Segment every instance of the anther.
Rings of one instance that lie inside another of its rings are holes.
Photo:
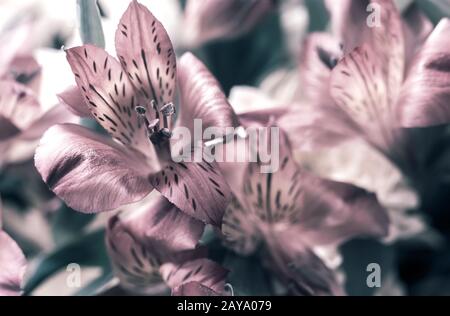
[[[146,113],[146,108],[143,106],[137,106],[136,105],[135,110],[139,116],[144,116]]]
[[[160,110],[163,115],[167,117],[175,114],[175,109],[174,104],[170,102],[170,103],[165,104]]]

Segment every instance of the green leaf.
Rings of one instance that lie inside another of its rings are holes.
[[[273,295],[269,280],[269,273],[262,267],[261,260],[258,255],[247,257],[239,256],[233,253],[229,252],[226,257],[223,266],[230,271],[228,278],[228,283],[230,283],[236,296],[266,296]]]
[[[305,0],[305,4],[308,10],[309,16],[309,32],[324,31],[328,25],[329,19],[329,14],[326,8],[323,0]]]
[[[112,284],[114,279],[114,274],[111,272],[107,273],[105,273],[93,281],[74,295],[79,296],[93,296],[98,295],[102,293],[106,290],[109,290],[111,282]]]
[[[86,214],[78,212],[72,209],[65,205],[63,205],[55,214],[52,218],[52,232],[54,239],[56,245],[61,245],[67,243],[72,240],[79,237],[83,232],[84,228],[95,218],[95,214]]]
[[[100,14],[99,8],[97,4],[97,0],[77,0],[78,8],[78,14],[80,30],[81,37],[84,44],[92,44],[97,46],[103,48],[105,47],[105,43],[103,31],[101,23]]]
[[[207,66],[219,81],[226,94],[228,94],[231,88],[236,85],[257,85],[259,80],[276,68],[287,63],[289,59],[280,22],[279,16],[276,11],[266,17],[254,30],[247,34],[238,38],[229,40],[220,40],[206,44],[195,53]]]
[[[436,0],[415,0],[418,5],[433,22],[433,23],[437,24],[440,20],[441,19],[445,17],[450,17],[450,1]]]
[[[111,269],[104,241],[104,237],[105,231],[102,229],[87,234],[74,241],[61,246],[50,253],[36,259],[35,268],[27,282],[24,289],[25,295],[29,294],[45,280],[56,272],[64,268],[71,263],[75,263],[86,266],[101,267],[104,271],[104,273],[108,273]]]

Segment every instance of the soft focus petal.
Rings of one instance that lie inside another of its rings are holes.
[[[47,129],[54,125],[64,123],[76,123],[79,119],[71,113],[64,106],[60,105],[56,105],[47,111],[33,122],[26,130],[24,130],[20,136],[20,140],[34,140],[40,138]]]
[[[449,35],[450,31],[450,19],[445,19],[440,22],[421,49],[413,62],[413,64],[401,93],[398,103],[398,109],[400,117],[401,125],[405,127],[420,127],[450,123],[450,39]]]
[[[158,193],[151,195],[151,200],[141,208],[127,213],[121,213],[110,220],[107,230],[107,246],[116,273],[119,277],[123,286],[138,292],[149,292],[153,286],[163,282],[159,272],[160,265],[167,261],[188,260],[202,254],[201,250],[196,250],[197,244],[203,232],[203,224],[186,215],[178,209],[165,198]]]
[[[275,9],[275,1],[271,0],[229,0],[225,1],[217,0],[205,0],[201,1],[193,0],[188,0],[186,4],[185,15],[185,23],[186,35],[188,38],[188,43],[192,45],[199,45],[212,40],[234,38],[249,32],[273,10]]]
[[[379,21],[375,20],[370,23],[376,24],[370,27],[371,38],[347,56],[342,59],[333,71],[331,83],[331,92],[339,106],[349,113],[358,122],[364,125],[374,120],[381,124],[385,124],[385,117],[393,116],[392,106],[397,99],[403,82],[405,65],[405,48],[403,28],[401,17],[392,0],[372,0],[371,4],[379,15]],[[359,33],[360,28],[356,28]]]
[[[0,115],[7,119],[20,130],[26,129],[41,113],[41,109],[37,99],[34,93],[23,85],[10,81],[0,81]]]
[[[318,149],[325,147],[335,146],[354,137],[360,135],[361,131],[360,127],[344,112],[340,108],[332,106],[310,105],[311,104],[294,104],[290,110],[278,120],[278,124],[287,134],[294,149],[298,150],[307,151]]]
[[[383,148],[388,148],[393,140],[392,128],[394,123],[394,111],[392,102],[397,96],[390,88],[384,66],[385,64],[367,45],[363,45],[344,57],[333,70],[331,81],[331,93],[337,105],[349,115],[359,126],[365,132],[365,136],[370,138],[370,141]]]
[[[300,81],[302,88],[302,92],[306,100],[316,105],[326,106],[330,107],[334,105],[329,92],[329,85],[331,72],[343,54],[339,41],[334,37],[325,33],[313,33],[308,36],[304,42],[302,52],[299,63]]]
[[[287,286],[288,293],[292,295],[310,296],[337,295],[344,295],[343,287],[337,282],[335,273],[329,269],[320,258],[315,255],[312,251],[297,241],[294,246],[294,241],[291,236],[285,238],[272,238],[269,242],[268,256],[267,258],[269,267],[271,268],[283,284]]]
[[[331,15],[332,27],[333,35],[342,43],[345,54],[351,51],[356,47],[367,41],[369,41],[371,37],[371,32],[369,27],[367,24],[367,20],[368,14],[367,9],[371,1],[369,0],[360,0],[356,1],[352,0],[326,0],[325,3]]]
[[[210,260],[204,258],[190,261],[181,264],[169,263],[164,264],[161,268],[161,273],[164,279],[169,286],[176,291],[181,285],[190,283],[191,282],[196,282],[207,288],[211,291],[218,293],[223,293],[224,291],[225,281],[228,271],[216,263]]]
[[[26,45],[26,42],[31,32],[31,25],[30,21],[26,21],[26,22],[6,31],[0,35],[0,41],[3,45],[0,45],[0,76],[3,76],[8,71],[8,67],[13,60],[23,49]]]
[[[146,132],[146,128],[137,115],[135,108],[139,104],[133,87],[127,75],[115,58],[109,55],[103,50],[91,45],[85,45],[67,50],[67,58],[74,74],[78,86],[84,94],[85,100],[93,115],[100,125],[116,139],[127,146],[139,149],[142,153],[147,154],[151,153],[151,149]]]
[[[5,232],[0,230],[0,296],[16,296],[22,294],[22,283],[26,268],[26,260],[24,255],[16,243]]]
[[[257,229],[254,216],[250,210],[249,206],[245,204],[241,204],[237,198],[233,198],[225,212],[221,228],[226,246],[232,249],[237,253],[243,255],[249,255],[254,253],[260,243],[262,237]]]
[[[10,80],[14,80],[21,84],[25,85],[37,94],[38,94],[40,89],[41,73],[41,67],[33,56],[25,55],[21,55],[14,58],[8,67],[8,72],[5,77]]]
[[[193,131],[194,119],[201,119],[203,128],[214,127],[218,128],[233,127],[237,125],[237,119],[231,107],[218,82],[202,62],[190,53],[186,53],[181,58],[179,62],[179,72],[178,70],[181,106],[181,116],[179,125],[186,127]]]
[[[130,4],[127,10],[123,15],[116,32],[116,46],[117,54],[123,66],[127,71],[132,82],[136,89],[142,93],[149,105],[153,99],[159,109],[167,103],[173,102],[176,88],[176,57],[169,37],[163,26],[146,7],[133,0]]]
[[[214,291],[198,282],[193,281],[188,283],[183,284],[172,290],[172,295],[175,296],[219,296],[220,294]]]
[[[201,162],[183,162],[177,163],[173,162],[167,165],[163,170],[156,174],[151,176],[150,180],[153,186],[172,203],[185,213],[205,223],[220,227],[224,212],[231,198],[231,195],[229,187],[221,173],[219,168],[215,162],[210,163],[204,160]]]
[[[410,63],[412,59],[415,55],[418,49],[420,49],[423,44],[433,29],[433,24],[417,5],[416,3],[411,4],[403,15],[405,40],[406,55],[407,65],[409,69]]]
[[[301,190],[300,197],[301,195],[302,210],[295,216],[299,226],[293,230],[299,229],[299,232],[292,234],[300,234],[303,241],[311,246],[315,246],[340,243],[354,237],[361,236],[384,237],[388,234],[389,219],[385,210],[379,203],[375,195],[355,186],[344,183],[322,179],[311,174],[304,172],[299,178]]]
[[[68,88],[64,91],[58,95],[60,102],[70,110],[74,114],[81,117],[91,117],[91,112],[85,101],[80,89],[76,85]]]
[[[110,210],[125,204],[140,200],[150,192],[152,188],[147,178],[152,171],[150,167],[144,163],[144,157],[137,152],[131,152],[118,144],[83,127],[71,124],[64,124],[52,127],[44,135],[39,146],[36,151],[35,164],[43,179],[52,190],[72,208],[82,212],[90,213]]]

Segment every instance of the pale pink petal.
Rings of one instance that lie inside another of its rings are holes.
[[[450,29],[450,19],[445,19],[439,23],[415,58],[397,104],[400,118],[400,122],[403,127],[422,127],[450,123],[450,39],[449,35]]]
[[[314,105],[306,104],[294,104],[290,110],[278,120],[278,125],[285,131],[288,136],[293,148],[304,151],[308,151],[336,145],[353,138],[361,135],[361,128],[343,111],[338,107],[334,105],[322,106],[320,104]]]
[[[7,119],[20,130],[26,129],[41,113],[41,108],[35,94],[25,86],[12,81],[0,81],[0,115]]]
[[[40,138],[44,133],[47,129],[54,125],[64,123],[75,123],[79,121],[79,118],[71,113],[67,108],[61,105],[56,105],[52,107],[52,108],[45,112],[33,122],[30,126],[21,133],[20,139],[25,140],[32,140]]]
[[[178,125],[186,127],[193,131],[194,119],[201,119],[203,128],[214,127],[220,129],[237,126],[237,119],[232,108],[222,90],[219,83],[202,62],[190,53],[185,53],[181,58],[179,64],[178,78],[180,91],[181,115]]]
[[[336,66],[343,53],[339,41],[334,37],[326,33],[311,33],[304,42],[299,64],[299,69],[302,92],[307,100],[315,105],[328,106],[334,106],[329,91],[329,84],[332,69]]]
[[[228,185],[225,181],[216,162],[210,163],[204,160],[201,162],[182,162],[178,163],[172,162],[167,165],[163,170],[156,174],[152,175],[150,179],[153,186],[172,203],[185,213],[205,223],[220,227],[224,212],[231,198],[230,190]]]
[[[379,203],[375,195],[355,186],[343,183],[322,179],[309,173],[303,172],[299,177],[298,182],[301,189],[300,193],[301,209],[296,213],[294,217],[299,226],[294,228],[289,234],[300,236],[305,243],[311,246],[321,245],[336,244],[341,243],[355,237],[362,236],[367,236],[379,238],[387,236],[389,225],[389,218],[386,211]]]
[[[352,51],[356,47],[371,40],[371,31],[367,23],[367,19],[369,12],[366,11],[371,1],[369,0],[360,0],[356,1],[352,0],[326,0],[325,2],[326,6],[330,13],[331,17],[331,25],[333,34],[342,45],[345,53]]]
[[[135,110],[139,100],[131,83],[126,73],[115,58],[109,55],[103,50],[91,45],[85,45],[67,50],[67,58],[74,74],[78,86],[84,95],[86,103],[90,109],[94,117],[100,125],[116,139],[126,146],[138,149],[143,153],[152,156],[153,154],[147,135],[145,124],[140,120]]]
[[[196,249],[199,240],[203,232],[203,224],[184,214],[158,193],[148,204],[139,209],[134,209],[126,213],[121,213],[110,220],[107,230],[107,246],[116,274],[120,279],[123,286],[138,292],[145,292],[163,281],[159,271],[160,266],[168,261],[190,260],[204,254],[201,249]]]
[[[284,237],[282,238],[273,238],[268,249],[268,265],[282,283],[287,286],[288,294],[292,295],[307,296],[327,296],[331,295],[335,296],[344,294],[344,290],[337,280],[337,277],[312,250],[306,247],[297,240],[289,239]]]
[[[0,296],[17,296],[22,294],[22,284],[26,268],[26,260],[24,255],[19,247],[12,238],[0,229]]]
[[[211,291],[218,293],[224,293],[225,282],[228,271],[216,263],[208,259],[202,259],[191,260],[181,264],[173,263],[167,263],[161,266],[161,273],[164,279],[171,289],[178,289],[181,285],[193,282],[197,282]]]
[[[395,115],[394,102],[398,96],[394,85],[390,85],[387,72],[386,65],[372,49],[368,45],[363,45],[344,57],[333,70],[330,89],[333,97],[336,103],[359,127],[364,132],[360,135],[367,138],[371,143],[388,152],[397,137],[394,130],[395,124]]]
[[[80,89],[76,86],[72,86],[67,89],[58,95],[58,98],[63,105],[65,106],[74,114],[81,117],[91,117],[92,115],[90,110]]]
[[[254,253],[262,241],[262,237],[259,232],[257,226],[257,220],[254,216],[252,206],[247,204],[245,200],[241,202],[235,197],[234,197],[226,210],[224,215],[221,229],[225,245],[237,253],[243,255],[250,255]]]
[[[176,57],[169,37],[163,26],[146,7],[133,0],[123,15],[119,23],[115,38],[117,54],[123,66],[137,90],[141,92],[149,105],[153,99],[156,103],[158,110],[164,105],[174,101],[176,85]]]
[[[183,284],[172,290],[172,295],[175,296],[220,296],[220,294],[203,285],[199,282],[192,281],[192,282],[187,283]]]
[[[88,213],[112,210],[122,205],[137,201],[144,197],[153,189],[147,178],[153,171],[145,162],[144,156],[135,151],[130,151],[116,143],[85,128],[74,124],[62,124],[50,128],[44,135],[36,151],[35,164],[43,179],[53,192],[61,198],[72,208],[79,211]]]
[[[41,77],[41,67],[33,56],[29,55],[21,55],[15,57],[9,65],[8,70],[4,79],[13,80],[30,88],[33,92],[38,94],[40,89]]]
[[[418,6],[416,3],[411,4],[403,15],[404,25],[405,42],[406,54],[406,58],[408,69],[411,62],[416,53],[421,47],[433,29],[433,24]]]
[[[225,1],[217,0],[205,0],[201,1],[191,0],[187,0],[185,12],[186,33],[192,45],[199,45],[209,41],[220,39],[227,39],[237,37],[250,31],[268,15],[272,11],[276,8],[275,1],[271,0],[229,0]]]

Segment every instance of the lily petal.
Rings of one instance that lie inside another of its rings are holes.
[[[433,30],[433,25],[432,23],[419,7],[416,3],[411,4],[403,15],[404,25],[405,43],[406,51],[407,67],[409,69],[410,63],[417,52],[421,47],[428,37]]]
[[[189,260],[202,255],[202,251],[195,248],[203,232],[204,225],[179,210],[165,198],[157,192],[150,201],[140,209],[131,211],[127,213],[121,213],[110,219],[107,230],[107,246],[113,265],[122,285],[137,292],[148,292],[154,286],[160,284],[163,280],[159,272],[160,265],[168,261]]]
[[[74,74],[78,86],[83,93],[86,102],[97,122],[118,141],[127,146],[138,149],[145,154],[153,154],[149,141],[147,137],[146,128],[139,118],[135,110],[138,101],[134,89],[125,72],[117,61],[103,50],[91,45],[85,45],[67,50],[67,58]]]
[[[448,35],[450,31],[450,19],[444,19],[439,23],[415,58],[403,88],[397,105],[402,127],[422,127],[450,123],[450,117],[450,41]]]
[[[193,281],[188,283],[183,284],[172,290],[172,296],[220,296],[220,294],[214,291],[198,282]]]
[[[300,178],[300,187],[302,188],[301,199],[302,203],[301,210],[296,216],[296,221],[301,225],[293,229],[292,233],[301,235],[304,242],[311,246],[319,246],[333,244],[338,244],[358,236],[367,236],[379,238],[388,236],[389,218],[386,211],[379,203],[375,195],[355,186],[349,184],[322,179],[314,175],[304,172]],[[297,229],[299,229],[298,233],[293,232]]]
[[[325,264],[313,251],[296,240],[295,241],[295,246],[293,246],[295,240],[286,238],[275,239],[270,242],[268,261],[268,265],[275,273],[282,283],[287,285],[289,294],[293,295],[308,296],[344,295],[344,291],[342,287],[337,281],[335,273],[328,268]]]
[[[75,116],[65,107],[61,105],[56,105],[44,113],[38,118],[25,130],[21,133],[20,138],[22,140],[34,140],[40,138],[48,128],[52,126],[57,124],[68,123],[76,123],[79,119]]]
[[[23,55],[21,56],[17,56],[13,59],[8,68],[9,73],[6,77],[7,79],[15,81],[26,86],[31,89],[34,93],[38,94],[40,89],[41,75],[41,67],[33,56],[27,55]]]
[[[231,198],[231,195],[229,187],[215,162],[210,163],[203,160],[203,162],[182,162],[178,163],[172,162],[166,166],[163,170],[158,173],[151,176],[150,180],[153,186],[172,203],[185,213],[205,223],[220,227],[224,212]]]
[[[22,283],[26,269],[26,260],[24,255],[19,247],[12,238],[3,231],[0,230],[0,296],[17,296],[22,294]]]
[[[208,259],[202,259],[193,260],[181,264],[171,263],[167,263],[161,266],[161,273],[164,279],[171,289],[175,289],[175,292],[179,291],[179,287],[190,282],[196,282],[207,288],[211,291],[218,293],[223,293],[224,291],[225,282],[228,271],[216,263]]]
[[[0,90],[1,94],[0,103],[0,114],[5,119],[7,119],[20,130],[26,129],[41,113],[41,108],[35,94],[29,89],[23,85],[10,81],[0,81]]]
[[[123,15],[118,26],[116,33],[116,51],[123,66],[127,71],[130,79],[136,88],[136,90],[141,92],[148,101],[148,106],[153,99],[158,106],[158,110],[166,104],[173,102],[176,88],[176,58],[171,41],[165,29],[158,19],[144,6],[133,0]]]
[[[85,101],[84,97],[80,90],[77,86],[73,86],[58,94],[58,98],[62,104],[68,108],[72,113],[80,117],[84,117],[87,118],[92,116],[91,112],[88,106]]]
[[[181,104],[181,115],[179,125],[186,127],[193,131],[194,119],[201,119],[203,128],[213,127],[220,128],[232,127],[237,126],[238,122],[237,118],[232,108],[222,90],[219,83],[202,62],[190,53],[185,53],[181,58],[179,62],[178,80],[179,84]]]
[[[222,232],[226,246],[232,249],[237,253],[245,256],[254,253],[260,243],[262,237],[258,230],[250,209],[246,204],[241,205],[241,204],[237,198],[233,198],[225,213],[222,224]],[[245,201],[241,202],[245,204]]]
[[[49,187],[72,208],[79,211],[88,213],[112,210],[122,205],[137,201],[146,196],[153,189],[146,176],[153,171],[145,162],[145,157],[137,152],[132,152],[116,143],[85,128],[74,124],[62,124],[50,128],[44,135],[36,151],[35,164],[42,177]]]
[[[333,33],[342,44],[344,51],[346,54],[350,52],[355,48],[365,42],[371,41],[371,31],[367,23],[368,14],[367,9],[372,1],[368,0],[361,0],[357,1],[351,0],[326,0],[325,2],[326,6],[330,13]]]

